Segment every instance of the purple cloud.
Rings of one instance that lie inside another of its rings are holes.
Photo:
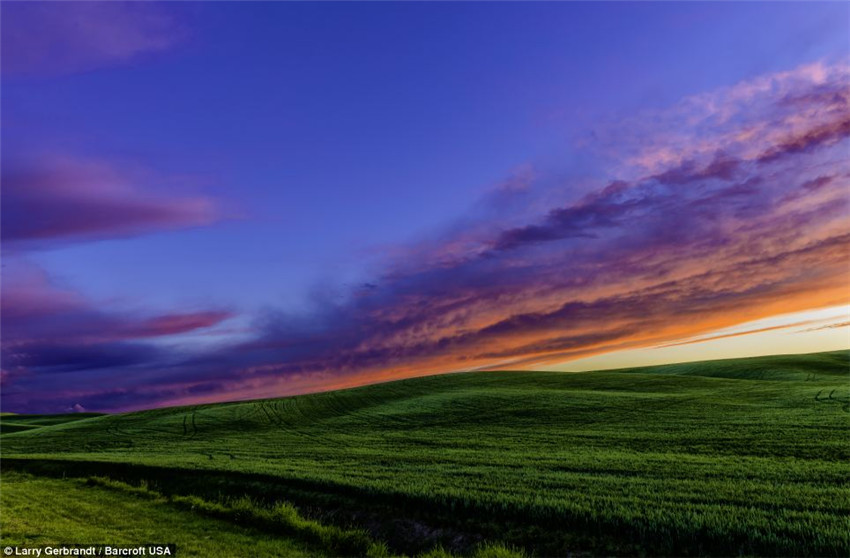
[[[53,386],[61,391],[73,383],[55,379],[55,374],[88,377],[98,385],[124,379],[129,371],[165,367],[184,358],[178,351],[154,341],[213,328],[234,316],[232,312],[221,310],[206,310],[154,315],[141,315],[131,312],[104,311],[97,305],[74,292],[58,288],[52,284],[46,273],[36,267],[18,261],[4,271],[2,294],[3,313],[0,319],[3,332],[2,349],[4,403],[16,408],[22,397],[31,398],[30,392]],[[55,406],[48,409],[59,413],[61,407]]]
[[[233,316],[231,312],[220,310],[209,310],[141,316],[128,313],[104,312],[95,304],[75,292],[54,286],[46,273],[33,265],[18,261],[8,264],[12,268],[3,270],[3,287],[0,297],[2,304],[3,347],[18,346],[46,339],[68,345],[81,345],[112,341],[152,338],[185,333],[214,326]]]
[[[140,179],[127,170],[121,170],[101,162],[53,156],[38,158],[27,162],[5,161],[2,170],[3,193],[2,216],[2,238],[4,243],[34,246],[48,245],[52,243],[131,236],[156,231],[208,225],[222,218],[214,200],[203,196],[181,197],[170,194],[153,194],[150,188],[142,189],[137,183]]]
[[[11,2],[3,4],[2,35],[2,73],[8,77],[34,77],[59,76],[130,63],[146,57],[170,50],[187,38],[187,31],[175,16],[173,11],[160,4],[137,2]]]

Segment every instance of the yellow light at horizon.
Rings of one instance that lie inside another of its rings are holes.
[[[576,372],[583,371],[657,365],[671,363],[780,354],[797,354],[846,349],[850,348],[850,304],[781,315],[749,322],[697,336],[658,346],[612,352],[539,367],[539,369]]]

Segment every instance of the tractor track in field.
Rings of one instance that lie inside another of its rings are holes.
[[[292,399],[284,399],[271,401],[265,400],[256,401],[253,405],[265,418],[266,423],[288,434],[326,446],[328,445],[328,438],[320,436],[310,433],[299,423],[310,422],[310,417],[299,408],[294,398]],[[303,420],[301,421],[293,421],[287,417],[297,412]],[[284,411],[280,410],[280,406],[284,406]]]
[[[826,390],[824,389],[819,390],[814,399],[816,402],[826,404],[835,404],[840,405],[841,410],[845,412],[850,412],[850,396],[846,397],[840,397],[842,396],[834,397],[837,389],[832,389],[826,397],[822,397],[822,393]]]

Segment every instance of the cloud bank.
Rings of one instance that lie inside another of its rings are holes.
[[[90,410],[131,409],[157,405],[280,395],[443,371],[484,367],[524,367],[623,348],[665,343],[779,313],[846,303],[850,253],[847,188],[850,169],[847,152],[850,129],[850,66],[813,64],[689,98],[665,111],[641,114],[595,130],[597,149],[614,162],[609,180],[535,218],[488,214],[490,222],[472,221],[427,245],[399,247],[382,275],[350,293],[342,302],[329,300],[308,314],[270,313],[257,320],[255,338],[211,352],[183,356],[120,345],[145,333],[215,322],[217,314],[156,317],[108,328],[118,336],[84,346],[95,352],[59,356],[32,341],[65,339],[60,318],[40,322],[32,310],[42,307],[69,314],[79,311],[59,293],[50,293],[51,303],[35,297],[21,319],[12,317],[3,332],[12,331],[12,345],[4,345],[4,362],[21,363],[6,374],[17,389],[2,396],[12,409],[45,410],[79,404]],[[18,224],[17,237],[78,235],[76,225],[58,219],[39,233]],[[179,213],[154,218],[145,210],[135,226],[193,221],[197,208],[189,202]],[[525,173],[523,186],[553,179],[533,173]],[[114,224],[107,222],[98,231],[79,234],[112,234]],[[38,385],[50,377],[49,390]],[[68,324],[87,321],[78,316]]]

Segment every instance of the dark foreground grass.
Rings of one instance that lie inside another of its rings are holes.
[[[61,545],[73,541],[74,545],[102,544],[136,546],[143,542],[174,544],[180,556],[277,557],[363,556],[369,558],[393,558],[385,544],[375,542],[362,530],[325,525],[305,518],[289,502],[279,501],[269,506],[245,496],[212,501],[196,496],[166,495],[153,489],[145,482],[135,486],[103,476],[60,480],[7,471],[4,475],[0,499],[4,513],[0,520],[0,547],[16,546],[28,548]],[[474,552],[474,558],[523,558],[523,553],[500,545],[482,545]],[[438,547],[416,558],[455,558],[450,552]]]
[[[834,353],[743,359],[620,371],[575,374],[512,372],[456,374],[283,399],[168,409],[93,418],[2,435],[3,467],[74,476],[104,475],[132,483],[145,481],[162,493],[226,503],[247,495],[255,505],[271,510],[281,500],[293,501],[301,514],[327,524],[365,529],[373,540],[387,542],[390,551],[414,555],[441,546],[454,552],[470,553],[484,541],[507,543],[544,556],[583,551],[600,554],[735,554],[846,556],[850,553],[850,434],[848,351]]]
[[[176,543],[179,557],[238,556],[286,556],[296,558],[321,555],[304,544],[281,537],[270,537],[255,529],[212,518],[184,509],[163,497],[148,492],[144,497],[121,490],[103,488],[99,483],[41,478],[4,471],[0,496],[3,514],[0,518],[0,546],[43,546],[69,543],[90,544],[138,545],[142,543]]]

